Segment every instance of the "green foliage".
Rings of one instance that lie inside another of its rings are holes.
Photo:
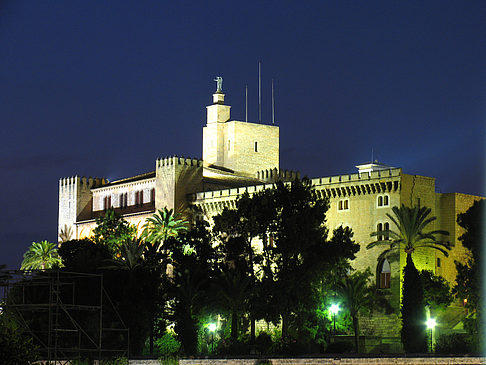
[[[163,336],[155,340],[155,354],[160,357],[164,357],[173,356],[180,352],[181,344],[172,334],[173,333],[167,332],[162,335]]]
[[[171,209],[164,208],[163,210],[159,210],[149,218],[146,221],[143,227],[143,230],[141,238],[152,244],[155,250],[160,250],[169,237],[173,238],[177,237],[180,233],[188,231],[188,222],[182,218],[180,214],[175,212]]]
[[[395,229],[373,232],[370,236],[386,237],[390,240],[378,240],[371,243],[366,248],[370,248],[384,244],[386,248],[378,258],[388,257],[393,253],[402,249],[407,255],[407,261],[404,271],[403,287],[401,308],[402,320],[402,327],[401,336],[405,351],[418,353],[427,351],[425,332],[425,313],[423,288],[420,276],[412,260],[412,254],[418,250],[427,249],[432,249],[442,252],[446,257],[450,248],[450,243],[437,238],[438,235],[446,236],[450,234],[446,231],[440,230],[426,231],[429,225],[437,219],[429,216],[431,209],[426,207],[408,207],[402,204],[400,208],[392,207],[393,215],[387,214],[388,218],[393,222]]]
[[[353,322],[353,329],[355,337],[355,351],[359,353],[359,314],[365,314],[371,312],[377,303],[376,287],[369,282],[372,275],[368,267],[367,271],[361,272],[358,271],[344,277],[336,286],[336,290],[342,301],[344,308],[348,310]]]
[[[484,343],[486,327],[481,329],[481,319],[484,314],[484,301],[482,297],[482,285],[483,281],[481,277],[482,268],[481,265],[483,252],[482,250],[485,240],[485,235],[484,224],[486,204],[484,200],[476,202],[464,213],[458,215],[457,222],[465,231],[459,239],[467,250],[467,255],[464,261],[455,263],[457,271],[456,284],[453,289],[454,295],[461,300],[467,299],[466,307],[469,313],[467,317],[464,321],[464,325],[470,335],[479,338],[479,343]]]
[[[113,253],[117,252],[119,248],[124,242],[128,242],[135,238],[137,230],[135,226],[131,225],[123,219],[121,215],[112,208],[106,210],[104,215],[96,219],[96,227],[93,231],[93,240],[95,243],[107,246]]]
[[[466,334],[458,333],[454,333],[447,335],[443,335],[438,338],[435,344],[435,352],[441,354],[448,355],[467,354],[475,352],[472,347],[469,339],[468,339]]]
[[[83,239],[81,240],[73,240],[62,243],[58,250],[60,256],[65,266],[65,271],[89,273],[100,273],[100,267],[104,266],[106,261],[112,258],[112,253],[105,245],[96,244],[92,241],[88,239]]]
[[[434,275],[432,271],[427,270],[423,270],[420,272],[420,276],[423,287],[424,293],[424,304],[430,308],[434,311],[443,311],[452,303],[453,297],[451,293],[451,289],[447,280],[440,276]]]
[[[425,324],[426,322],[426,316],[423,295],[423,289],[420,275],[413,262],[410,254],[407,254],[407,262],[404,269],[403,292],[403,296],[401,309],[402,319],[402,324],[401,337],[405,352],[410,353],[423,353],[427,352],[427,341]]]
[[[49,269],[55,267],[62,267],[63,265],[61,258],[59,256],[57,248],[57,244],[46,241],[42,241],[40,242],[33,242],[29,249],[24,255],[24,259],[21,265],[21,270],[44,270]]]
[[[100,365],[129,365],[129,361],[128,358],[124,357],[120,357],[116,358],[108,360],[102,360],[100,361]]]
[[[371,237],[389,237],[389,240],[380,240],[370,243],[366,248],[371,248],[377,245],[384,245],[388,248],[383,252],[381,256],[386,256],[396,250],[402,250],[408,254],[413,254],[416,250],[423,249],[434,249],[440,251],[447,257],[450,249],[450,243],[437,239],[437,235],[449,236],[449,232],[442,230],[424,231],[428,226],[438,218],[429,216],[431,209],[426,207],[416,207],[411,208],[403,205],[399,208],[395,206],[392,209],[394,215],[386,214],[396,227],[396,230],[391,229],[387,230],[372,232]]]
[[[6,315],[2,314],[0,317],[0,360],[2,364],[9,365],[28,365],[39,359],[37,349],[33,344],[31,338],[26,337],[20,333],[18,329],[13,322],[7,320]]]

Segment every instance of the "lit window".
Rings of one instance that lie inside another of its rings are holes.
[[[254,143],[254,152],[258,152],[258,143],[256,140]]]
[[[387,259],[385,259],[381,262],[381,266],[379,272],[379,288],[381,289],[385,289],[390,288],[391,270],[390,264]]]

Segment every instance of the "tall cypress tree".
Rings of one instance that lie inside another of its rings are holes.
[[[425,310],[423,288],[420,275],[414,264],[410,254],[407,254],[407,261],[404,270],[403,293],[402,306],[401,310],[402,318],[402,324],[401,337],[405,352],[410,353],[422,353],[427,352],[427,337],[425,324],[426,320],[426,314]]]

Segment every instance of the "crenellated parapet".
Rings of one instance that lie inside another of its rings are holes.
[[[69,177],[61,178],[59,181],[59,188],[71,186],[77,183],[80,187],[85,188],[89,188],[89,189],[97,187],[108,183],[109,181],[104,178],[94,177],[96,178],[83,176],[81,177],[76,175]]]
[[[166,157],[157,159],[156,162],[156,167],[170,166],[177,165],[193,166],[198,167],[202,167],[203,161],[202,159],[190,158],[181,157],[177,156],[169,156],[171,157]]]
[[[272,169],[268,169],[259,171],[256,174],[256,178],[261,181],[269,183],[279,181],[291,181],[300,178],[300,173],[296,171],[282,170],[275,168]]]
[[[339,198],[359,195],[387,193],[390,193],[399,191],[402,172],[401,168],[392,168],[392,169],[362,173],[316,178],[311,180],[316,189],[318,195],[326,196],[330,198]]]

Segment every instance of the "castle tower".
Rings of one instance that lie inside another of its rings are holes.
[[[224,99],[225,95],[222,91],[222,79],[219,78],[217,91],[213,95],[213,104],[207,107],[207,124],[203,128],[203,159],[205,167],[221,168],[242,176],[255,177],[258,171],[269,169],[279,168],[279,126],[230,120],[230,106],[224,105]]]
[[[74,177],[62,178],[59,181],[59,207],[58,236],[62,231],[70,233],[70,239],[74,239],[78,238],[77,228],[75,224],[79,215],[83,212],[92,210],[92,195],[91,188],[106,183],[108,180],[97,178],[73,176]]]

